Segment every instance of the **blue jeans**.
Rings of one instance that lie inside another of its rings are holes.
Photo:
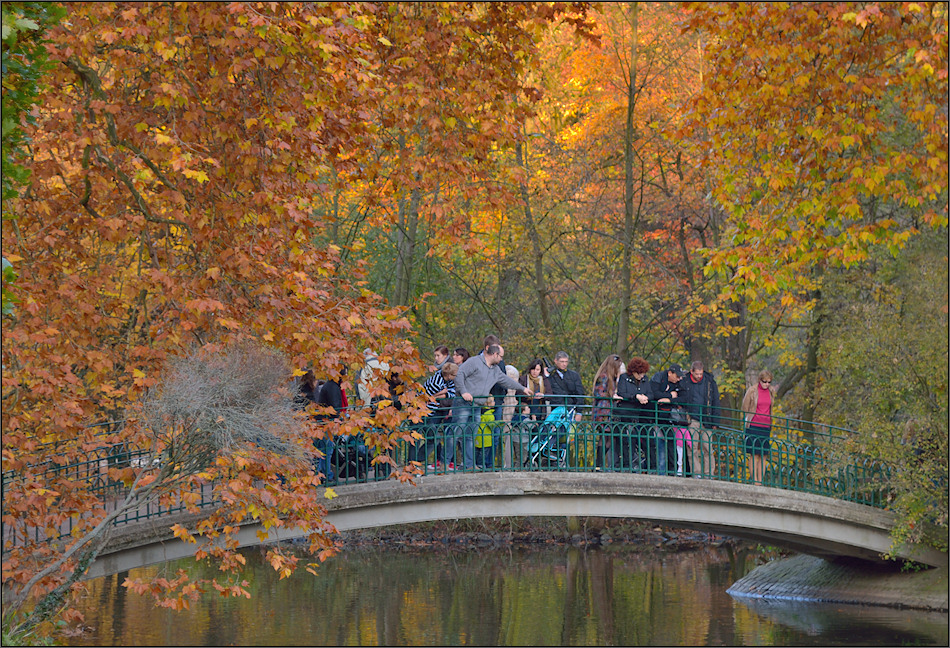
[[[488,447],[475,448],[475,463],[480,468],[492,470],[494,466],[494,446],[486,446]]]
[[[474,465],[474,436],[480,417],[480,408],[457,396],[453,401],[452,425],[446,433],[446,441],[445,458],[447,463],[455,463],[456,440],[461,439],[463,446],[463,464],[465,469],[472,469]]]
[[[335,475],[333,470],[331,461],[336,447],[334,442],[330,439],[325,438],[323,439],[316,439],[312,442],[316,448],[323,453],[323,457],[315,458],[315,464],[317,472],[321,472],[325,475],[324,483],[335,481]]]

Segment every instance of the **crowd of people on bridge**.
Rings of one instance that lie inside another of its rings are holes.
[[[720,426],[720,394],[715,378],[700,361],[693,361],[688,372],[674,362],[650,376],[650,364],[638,355],[625,362],[618,354],[608,354],[594,374],[590,392],[578,372],[570,368],[570,356],[562,350],[555,354],[553,365],[545,357],[533,359],[522,372],[504,362],[505,349],[496,335],[488,335],[474,356],[464,347],[437,346],[433,351],[434,363],[422,386],[429,399],[427,416],[417,428],[425,438],[411,448],[409,458],[436,472],[506,467],[526,462],[524,449],[510,439],[527,440],[510,431],[530,428],[556,415],[567,415],[574,423],[586,419],[598,440],[593,468],[600,470],[647,471],[698,477],[716,475],[716,456],[712,433]],[[761,483],[771,426],[771,407],[775,397],[770,371],[762,371],[743,399],[746,428],[745,446],[754,482]],[[400,409],[399,397],[406,385],[369,349],[365,349],[363,366],[352,381],[361,406],[374,407],[381,399],[374,387],[385,379],[389,403]],[[318,382],[312,370],[304,374],[298,398],[301,408],[310,402],[332,408],[338,416],[350,405],[340,378]],[[338,442],[326,437],[315,442],[324,456],[316,467],[332,482],[334,465],[326,459],[334,453]],[[367,450],[356,443],[356,453]],[[509,430],[502,443],[503,430]]]

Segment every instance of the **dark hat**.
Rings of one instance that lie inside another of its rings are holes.
[[[676,374],[681,378],[685,376],[686,372],[682,369],[680,365],[677,364],[673,364],[669,367],[668,372],[672,372]]]

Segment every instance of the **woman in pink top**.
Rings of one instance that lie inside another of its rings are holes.
[[[765,456],[769,453],[770,447],[771,412],[776,392],[772,386],[773,374],[768,370],[763,370],[759,373],[757,383],[748,389],[743,399],[742,406],[747,427],[745,433],[745,449],[751,460],[753,483],[762,483],[765,464]]]

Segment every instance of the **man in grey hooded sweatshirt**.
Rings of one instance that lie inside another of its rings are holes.
[[[480,406],[486,401],[493,386],[498,384],[507,389],[511,389],[529,396],[533,396],[533,391],[508,377],[498,366],[504,356],[504,349],[499,345],[489,345],[482,354],[468,358],[459,368],[455,382],[457,395],[453,401],[452,412],[455,434],[462,437],[464,470],[471,470],[474,466],[474,436],[480,417]],[[455,435],[446,441],[446,463],[454,463],[455,447]]]

